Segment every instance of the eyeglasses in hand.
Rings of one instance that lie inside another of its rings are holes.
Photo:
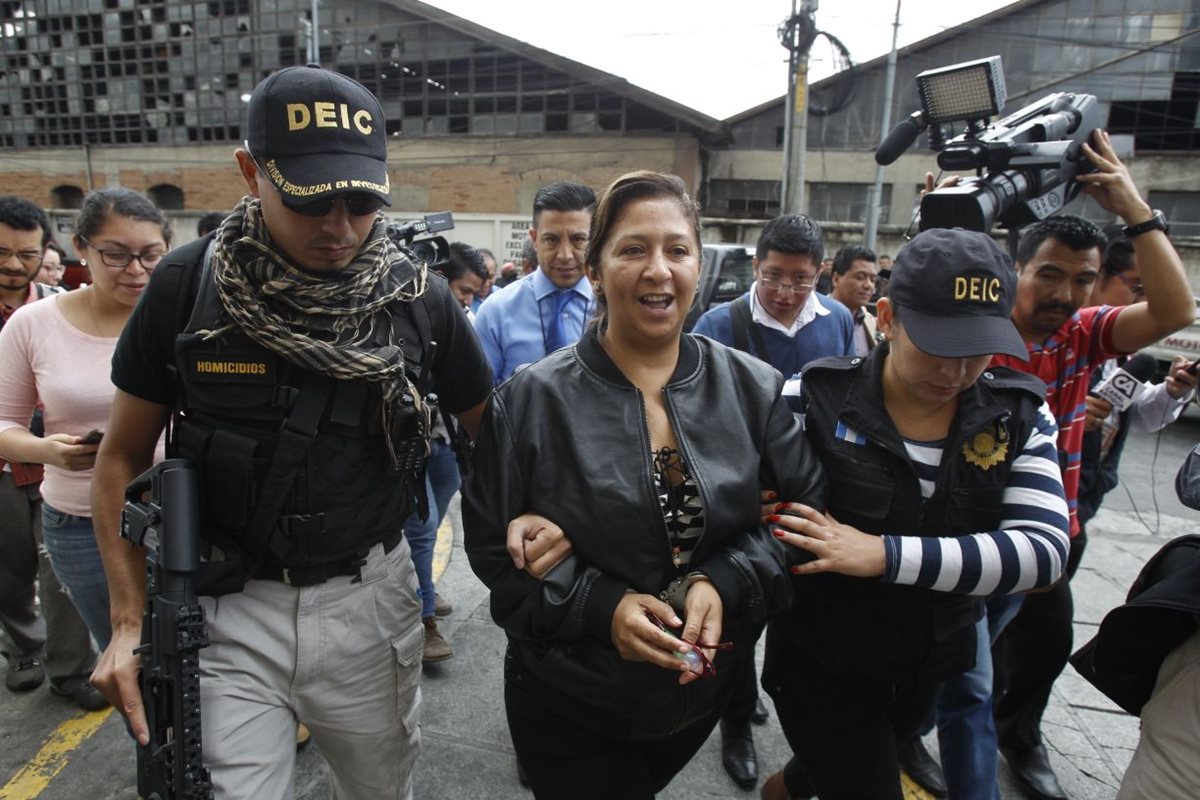
[[[80,235],[79,240],[97,252],[101,261],[105,266],[115,269],[125,269],[136,259],[146,272],[153,272],[157,265],[166,254],[162,251],[154,251],[136,254],[123,249],[102,249]]]
[[[677,657],[687,662],[689,671],[703,677],[716,677],[716,667],[702,650],[726,650],[733,646],[733,642],[723,642],[713,645],[701,645],[683,638],[680,634],[667,627],[664,622],[651,612],[646,611],[648,618],[663,631],[691,646],[687,653],[674,653]]]

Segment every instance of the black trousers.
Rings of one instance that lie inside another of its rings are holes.
[[[1020,610],[992,647],[995,676],[995,716],[998,740],[1001,747],[1027,751],[1041,743],[1040,725],[1055,681],[1065,667],[1073,648],[1073,600],[1070,583],[1078,567],[1086,546],[1086,533],[1081,529],[1080,534],[1071,540],[1065,576],[1048,591],[1026,594]]]
[[[755,663],[751,658],[747,663],[747,668],[742,671],[733,690],[733,694],[722,715],[722,720],[727,724],[741,727],[749,724],[758,700],[758,677]]]
[[[731,675],[720,701],[705,718],[665,738],[638,741],[629,737],[630,719],[607,709],[597,708],[536,680],[509,651],[505,659],[505,697],[508,722],[516,754],[528,778],[533,795],[540,800],[613,800],[650,800],[683,769],[708,738],[720,719],[721,712],[740,675]],[[739,659],[721,667],[741,669],[752,659]]]
[[[932,705],[941,681],[933,678],[908,684],[889,684],[847,671],[831,671],[797,648],[789,638],[769,627],[763,681],[763,687],[773,699],[778,717],[794,756],[785,769],[785,783],[791,796],[819,795],[822,800],[899,800],[903,797],[896,746],[914,736]]]

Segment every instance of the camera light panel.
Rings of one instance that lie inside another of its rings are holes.
[[[1000,55],[923,72],[917,76],[918,90],[926,119],[931,124],[958,121],[986,119],[1001,112],[1006,98]]]

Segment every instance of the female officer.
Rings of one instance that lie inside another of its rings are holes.
[[[901,798],[896,748],[917,730],[942,681],[989,655],[981,598],[1052,584],[1060,575],[1067,553],[1067,512],[1055,448],[1056,428],[1038,381],[1003,368],[984,369],[994,353],[1025,357],[1026,348],[1010,320],[1017,276],[1010,259],[988,235],[956,229],[923,231],[896,258],[887,297],[878,302],[878,324],[888,342],[864,358],[833,358],[815,362],[785,390],[804,416],[807,439],[817,450],[829,478],[830,501],[823,513],[808,505],[782,503],[771,517],[777,536],[812,559],[794,568],[794,606],[769,624],[763,685],[772,697],[794,755],[787,767],[767,780],[762,797]]]

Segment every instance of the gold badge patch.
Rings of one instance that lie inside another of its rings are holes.
[[[986,470],[997,464],[1001,463],[1006,459],[1008,452],[1008,433],[1006,427],[1001,423],[997,423],[993,429],[982,431],[969,438],[963,445],[963,454],[967,462],[980,468]]]

